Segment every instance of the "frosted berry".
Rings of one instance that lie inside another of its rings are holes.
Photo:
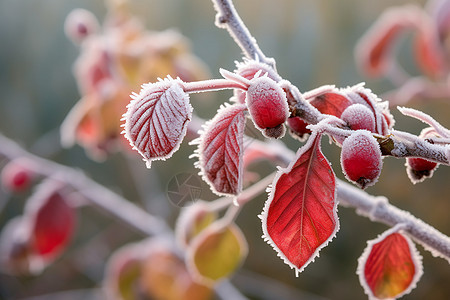
[[[368,130],[356,130],[352,135],[345,139],[342,145],[341,158],[341,164],[344,174],[348,180],[353,182],[361,188],[363,189],[367,187],[375,184],[381,172],[382,166],[382,160],[381,151],[376,140]]]
[[[438,163],[434,162],[424,159],[416,157],[414,158],[407,158],[406,161],[407,172],[408,176],[414,184],[422,181],[426,178],[428,178],[432,176],[434,171],[437,167]]]
[[[268,137],[279,138],[284,135],[284,123],[287,119],[289,115],[289,110],[285,93],[274,80],[266,76],[265,76],[252,79],[248,88],[246,98],[246,102],[249,112],[256,127],[262,131],[264,135]]]
[[[363,129],[367,130],[371,132],[375,132],[375,118],[373,112],[366,106],[362,104],[353,104],[346,108],[342,114],[341,119],[347,123],[350,129],[354,130]]]
[[[1,179],[3,187],[7,190],[14,192],[20,192],[25,190],[31,185],[34,175],[34,173],[21,162],[17,161],[10,161],[2,170],[1,175]]]
[[[237,63],[237,69],[235,72],[239,75],[249,80],[253,79],[258,72],[262,75],[268,74],[266,75],[275,81],[280,81],[281,77],[274,71],[272,67],[264,63],[252,60],[241,63]],[[234,97],[238,103],[245,103],[245,99],[246,95],[245,91],[238,89],[234,89]]]

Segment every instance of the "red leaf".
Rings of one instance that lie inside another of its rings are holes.
[[[348,106],[352,104],[348,98],[343,95],[337,93],[329,92],[330,93],[325,93],[318,96],[312,99],[310,103],[315,107],[322,113],[332,115],[338,117],[340,117],[342,113]]]
[[[383,13],[368,32],[363,37],[358,43],[356,50],[356,57],[361,69],[372,77],[383,75],[388,71],[392,56],[392,51],[394,43],[402,32],[409,28],[413,28],[417,23],[422,13],[416,6],[403,6],[391,8]]]
[[[414,43],[415,58],[420,68],[428,75],[433,77],[437,77],[441,75],[445,72],[445,59],[443,55],[442,50],[440,47],[438,38],[434,27],[429,28],[424,28],[416,35]]]
[[[397,298],[408,293],[413,289],[423,273],[422,268],[421,257],[408,237],[398,232],[398,228],[394,227],[384,233],[376,239],[369,241],[368,245],[361,256],[358,261],[358,273],[361,284],[370,298],[375,297],[379,299],[393,298]]]
[[[296,270],[296,276],[317,256],[320,249],[327,245],[329,241],[333,238],[339,227],[337,212],[336,191],[335,175],[329,163],[322,153],[320,147],[320,141],[321,135],[314,133],[296,155],[296,160],[289,165],[287,169],[280,170],[274,180],[270,194],[261,215],[264,238],[278,253],[285,263]]]
[[[242,104],[236,104],[221,107],[216,116],[206,124],[204,130],[201,134],[200,138],[196,141],[199,145],[196,151],[199,160],[196,166],[200,168],[203,178],[210,186],[213,192],[219,195],[237,195],[241,192],[243,167],[242,159],[243,155],[243,140],[245,125],[245,117],[244,113],[246,106]]]
[[[143,85],[139,95],[134,95],[133,99],[127,107],[128,111],[124,115],[125,125],[124,134],[131,144],[144,158],[148,168],[153,160],[164,160],[171,157],[174,152],[178,149],[186,133],[188,121],[190,121],[192,114],[192,107],[189,102],[189,98],[188,94],[184,92],[181,80],[166,79],[166,80],[151,84]]]
[[[74,232],[76,218],[75,217],[75,209],[68,204],[65,196],[61,190],[59,185],[52,182],[47,182],[43,185],[41,185],[37,193],[31,198],[27,204],[25,215],[30,217],[31,231],[31,245],[33,250],[38,257],[43,259],[48,262],[60,253],[67,245]]]

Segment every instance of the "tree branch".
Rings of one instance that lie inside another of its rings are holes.
[[[215,23],[217,27],[227,29],[231,36],[242,50],[247,58],[252,59],[256,59],[269,65],[275,69],[275,59],[266,57],[259,47],[255,39],[251,34],[239,16],[233,5],[232,1],[224,0],[212,0],[214,7],[217,12]]]
[[[445,258],[450,264],[450,238],[428,224],[408,212],[402,210],[390,204],[386,197],[379,197],[373,196],[362,190],[337,178],[337,196],[339,201],[339,205],[355,208],[358,214],[369,218],[370,220],[386,224],[392,227],[398,224],[406,224],[404,231],[413,239],[417,242],[423,245],[425,249],[431,252],[433,256]],[[285,165],[289,164],[295,155],[291,150],[285,147],[284,151],[276,152],[283,160]]]
[[[93,205],[110,214],[144,234],[151,236],[165,232],[170,230],[165,221],[146,212],[126,199],[94,181],[81,172],[34,155],[26,151],[13,141],[0,134],[0,156],[3,156],[10,160],[21,157],[29,158],[32,163],[29,167],[36,173],[63,182],[77,190],[83,196]]]
[[[339,180],[338,182],[337,195],[341,205],[356,208],[357,213],[368,218],[373,221],[383,223],[392,227],[398,224],[406,224],[404,231],[413,239],[424,246],[426,250],[430,251],[433,256],[438,256],[444,258],[450,263],[450,238],[411,214],[396,207],[390,204],[387,198],[383,197],[378,197],[372,196],[363,191],[358,189],[343,181]]]

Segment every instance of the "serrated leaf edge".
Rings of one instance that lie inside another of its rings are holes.
[[[126,121],[120,126],[125,129],[121,132],[128,141],[133,150],[137,151],[143,158],[147,168],[150,168],[152,161],[157,160],[162,160],[164,161],[170,158],[179,148],[186,135],[188,123],[192,118],[193,107],[190,103],[189,99],[189,94],[184,92],[183,86],[183,82],[179,78],[175,79],[169,76],[164,79],[158,78],[158,82],[142,84],[139,94],[133,92],[130,96],[132,100],[130,102],[127,106],[127,111],[122,115],[121,121]],[[149,91],[157,84],[166,84],[167,86],[164,92],[165,93],[171,89],[176,88],[180,88],[184,93],[186,108],[188,113],[188,117],[187,121],[183,127],[180,135],[181,137],[170,152],[166,155],[157,156],[150,158],[146,158],[145,152],[143,152],[135,146],[129,133],[130,131],[130,126],[129,121],[131,118],[131,113],[129,109],[133,106]]]
[[[220,192],[215,189],[213,183],[211,182],[203,171],[201,166],[202,164],[202,160],[200,154],[203,149],[201,148],[203,135],[215,121],[215,116],[214,118],[206,122],[202,125],[202,129],[197,132],[201,136],[193,140],[188,144],[192,145],[196,145],[198,146],[192,155],[189,156],[189,158],[193,158],[197,157],[198,161],[194,163],[195,167],[200,170],[198,174],[202,179],[203,181],[207,183],[213,193],[219,196],[238,196],[234,195]],[[243,155],[244,151],[243,146],[244,131],[243,129],[240,143],[241,145],[242,151],[239,157],[238,184],[238,195],[241,192],[243,183]],[[219,106],[216,116],[220,114],[224,110],[234,106],[241,106],[242,111],[246,111],[247,107],[243,104],[233,103],[225,103]],[[244,122],[244,130],[245,128],[245,120]]]
[[[396,299],[408,294],[416,287],[418,282],[423,274],[423,270],[422,257],[415,246],[411,239],[405,234],[401,231],[405,224],[397,224],[396,226],[384,232],[374,239],[367,241],[367,245],[362,254],[358,259],[358,265],[356,273],[358,275],[360,283],[364,290],[365,294],[367,294],[370,300],[375,300],[379,299],[372,292],[365,279],[364,272],[365,264],[370,253],[374,245],[382,241],[391,234],[396,233],[400,233],[406,240],[408,244],[411,255],[412,260],[414,264],[416,271],[409,287],[399,294],[394,298],[388,298],[391,299]]]
[[[321,138],[320,134],[314,131],[304,146],[300,148],[291,163],[285,168],[278,167],[278,171],[271,185],[265,190],[270,194],[264,205],[262,213],[258,216],[261,220],[263,233],[262,237],[266,243],[267,243],[277,252],[277,256],[281,258],[289,267],[295,271],[295,276],[298,277],[299,275],[310,263],[315,261],[315,258],[320,256],[319,253],[322,248],[326,247],[329,243],[336,235],[340,228],[339,219],[337,213],[338,202],[337,197],[337,188],[335,188],[334,196],[335,202],[333,208],[333,216],[337,222],[334,230],[328,239],[323,242],[320,246],[318,246],[314,252],[301,268],[298,267],[290,262],[290,261],[277,246],[268,233],[267,228],[267,220],[269,208],[274,196],[273,187],[275,187],[278,180],[283,174],[290,172],[298,159],[302,155],[307,151],[314,142],[316,138]],[[331,166],[331,164],[324,155],[325,161]],[[320,151],[320,139],[317,143]]]

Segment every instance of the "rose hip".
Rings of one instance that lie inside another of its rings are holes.
[[[367,187],[375,184],[381,172],[382,166],[382,160],[381,151],[376,140],[368,130],[356,130],[352,135],[345,139],[342,145],[341,158],[341,164],[344,174],[348,180],[353,182],[361,188],[363,189]]]
[[[247,91],[246,102],[249,112],[256,127],[263,131],[263,134],[268,137],[279,138],[283,136],[285,131],[283,123],[286,121],[289,115],[289,110],[285,93],[274,80],[266,76],[265,76],[252,79]]]

